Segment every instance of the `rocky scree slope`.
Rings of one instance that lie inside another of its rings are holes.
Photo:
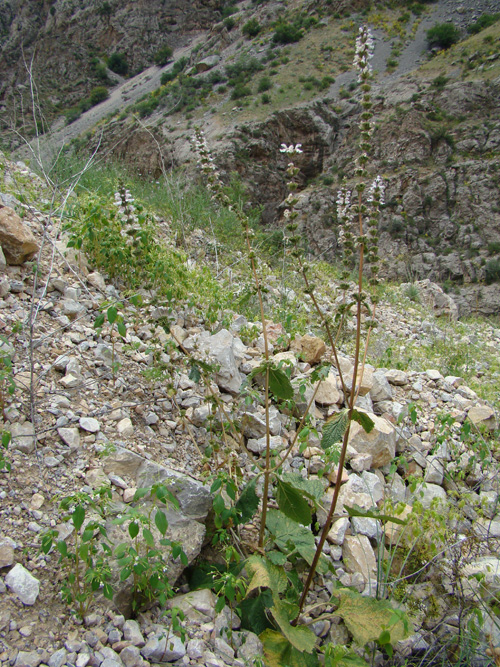
[[[157,663],[217,667],[249,665],[263,651],[258,637],[247,630],[238,631],[238,621],[227,607],[217,614],[212,591],[192,591],[181,577],[179,594],[168,602],[185,610],[185,638],[174,635],[171,651],[164,643],[171,623],[169,614],[154,605],[130,618],[131,593],[129,583],[116,581],[112,606],[98,598],[81,624],[59,597],[61,574],[55,553],[41,554],[39,549],[43,532],[52,528],[71,545],[74,534],[55,497],[108,485],[113,493],[107,519],[124,512],[133,501],[135,489],[161,479],[178,498],[179,511],[169,511],[170,535],[181,542],[190,562],[203,550],[211,501],[206,473],[214,462],[201,455],[210,439],[210,395],[216,393],[241,429],[239,441],[228,437],[223,455],[232,457],[248,480],[264,448],[264,416],[261,406],[240,401],[241,382],[263,358],[262,335],[244,343],[239,333],[251,323],[235,312],[228,328],[208,328],[200,313],[182,304],[170,312],[154,303],[154,295],[143,290],[144,306],[139,311],[80,255],[67,248],[56,219],[40,210],[43,206],[21,204],[16,184],[27,178],[38,191],[40,203],[48,201],[49,191],[25,166],[2,159],[2,200],[15,207],[22,219],[8,205],[0,208],[1,245],[18,249],[2,262],[1,301],[2,352],[12,358],[15,394],[6,401],[4,426],[13,436],[6,455],[13,467],[0,475],[0,662],[13,666],[142,667]],[[335,580],[374,596],[377,585],[379,549],[393,547],[404,537],[376,519],[349,518],[344,507],[387,508],[396,505],[425,530],[417,539],[425,554],[433,543],[438,552],[405,587],[401,600],[413,618],[415,634],[395,648],[400,656],[410,655],[414,649],[429,654],[442,642],[457,636],[464,609],[477,599],[477,574],[486,600],[498,591],[500,516],[498,512],[498,447],[488,434],[498,426],[494,411],[456,376],[444,377],[437,368],[413,372],[366,366],[357,406],[369,412],[376,425],[371,435],[353,427],[337,519],[324,550],[335,571],[318,580],[311,593],[311,602],[328,601]],[[330,356],[322,340],[312,335],[297,336],[288,349],[278,346],[279,324],[268,327],[275,344],[274,359],[290,362],[300,415],[314,389],[306,382],[314,365]],[[379,313],[383,330],[404,339],[439,334],[441,325],[429,311],[427,324],[410,307],[404,315],[382,302]],[[284,469],[324,483],[326,508],[333,491],[335,471],[317,477],[324,464],[318,438],[312,436],[304,452],[296,448]],[[320,433],[325,419],[339,410],[345,402],[334,365],[312,403],[312,420]],[[121,300],[128,331],[124,341],[107,328],[97,331],[94,324],[100,305]],[[272,447],[279,452],[292,440],[297,421],[271,406]],[[219,367],[208,387],[190,379],[186,353],[216,361]],[[349,643],[349,633],[343,624],[327,620],[312,625],[321,642]],[[490,645],[500,646],[497,617],[484,611],[478,656]],[[423,284],[437,311],[456,316],[456,305],[436,285]],[[145,376],[160,360],[170,371],[166,378],[148,381]],[[500,342],[499,330],[488,326],[480,333],[494,349]],[[244,547],[251,550],[256,530],[250,523],[240,536]],[[183,565],[169,558],[169,576],[173,584],[182,575]],[[269,304],[280,297],[279,282],[269,278]],[[455,423],[442,433],[439,423],[442,412],[453,415]],[[345,378],[352,372],[352,359],[345,353],[339,359]],[[462,546],[448,553],[441,541],[452,537]],[[330,295],[318,295],[325,309],[335,308]],[[462,424],[472,425],[474,437],[464,441]],[[114,526],[113,540],[124,541],[127,533]],[[417,406],[417,422],[406,417],[410,404]],[[120,367],[112,372],[112,340]],[[436,521],[435,506],[445,522]],[[36,258],[36,274],[28,259]],[[305,396],[297,388],[306,383]],[[226,630],[233,623],[232,640]]]

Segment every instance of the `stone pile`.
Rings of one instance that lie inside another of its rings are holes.
[[[112,610],[99,601],[79,625],[59,597],[60,568],[54,553],[39,553],[41,537],[47,529],[58,529],[61,539],[72,539],[54,497],[109,485],[113,493],[110,520],[131,503],[137,489],[162,481],[176,497],[180,508],[169,513],[169,537],[182,542],[190,564],[203,550],[211,501],[203,453],[210,439],[214,395],[241,430],[241,439],[228,438],[235,459],[248,480],[265,448],[265,414],[259,403],[242,401],[246,378],[263,360],[262,326],[235,314],[229,326],[210,332],[199,315],[187,308],[173,314],[169,332],[157,323],[165,315],[153,302],[153,295],[145,290],[142,310],[122,300],[127,333],[124,341],[110,329],[95,330],[94,322],[104,303],[122,297],[104,276],[85,267],[78,256],[57,245],[49,217],[39,213],[20,223],[20,245],[31,234],[38,248],[45,233],[37,281],[29,265],[13,262],[12,242],[5,256],[0,303],[1,350],[12,358],[16,391],[5,403],[5,421],[12,438],[7,454],[13,470],[0,476],[0,662],[16,667],[146,667],[158,663],[244,667],[263,651],[258,637],[239,628],[237,617],[227,608],[217,615],[211,591],[191,591],[180,579],[180,594],[168,603],[185,611],[185,637],[173,634],[168,615],[153,607],[130,619],[130,584],[117,582]],[[399,511],[401,517],[423,517],[427,509],[446,517],[457,510],[449,525],[459,543],[475,545],[469,558],[460,555],[458,576],[447,555],[442,572],[444,590],[454,590],[457,575],[467,595],[491,596],[498,592],[500,520],[497,453],[488,446],[486,434],[499,427],[495,414],[462,379],[431,368],[418,372],[368,366],[355,378],[359,391],[355,406],[370,415],[375,427],[368,435],[356,422],[352,425],[337,514],[323,551],[336,572],[325,575],[312,591],[312,601],[327,601],[336,580],[371,596],[381,584],[378,566],[388,547],[405,543],[403,528],[371,517],[349,517],[346,508]],[[353,384],[353,359],[342,353],[318,387],[309,379],[316,364],[332,360],[323,341],[311,334],[296,336],[288,350],[279,345],[280,326],[269,324],[272,359],[290,368],[299,418],[314,396],[309,415],[320,436],[312,435],[304,452],[295,447],[283,468],[324,484],[323,507],[329,508],[338,471],[325,468],[320,439],[323,424],[343,407]],[[427,566],[435,579],[409,584],[406,593],[418,601],[418,632],[400,648],[402,652],[428,645],[435,625],[442,621],[447,632],[456,632],[456,606],[439,599],[440,619],[429,611],[443,591],[435,585],[436,562],[430,558]],[[277,453],[292,444],[298,420],[273,405],[270,411],[271,447]],[[347,643],[349,634],[342,623],[321,621],[311,625],[321,640]],[[194,380],[188,369],[191,357],[215,364],[209,383]],[[473,448],[463,436],[465,423],[484,435],[485,447]],[[184,567],[175,561],[167,574],[173,584],[180,578]],[[421,320],[406,321],[407,335],[420,336]],[[485,628],[500,643],[493,617],[486,615]],[[450,414],[455,421],[443,432],[439,414]],[[168,371],[157,380],[152,372],[161,363]],[[316,521],[322,526],[327,513],[319,508]],[[258,332],[251,341],[243,335],[246,330]],[[17,216],[7,210],[10,223]],[[492,344],[500,342],[493,330]]]

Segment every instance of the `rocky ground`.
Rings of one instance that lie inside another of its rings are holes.
[[[12,359],[14,394],[8,395],[9,372],[3,372],[4,429],[13,435],[6,456],[12,467],[0,475],[0,663],[17,667],[122,667],[144,667],[158,663],[214,667],[251,665],[263,649],[256,634],[240,630],[228,607],[216,614],[214,594],[209,590],[191,591],[182,574],[185,565],[166,551],[170,581],[180,587],[166,609],[150,604],[131,617],[130,581],[114,581],[113,603],[98,597],[81,622],[59,595],[63,576],[56,552],[40,552],[42,536],[53,528],[71,546],[75,531],[59,503],[61,497],[109,485],[112,496],[105,520],[112,543],[127,540],[126,532],[110,522],[135,504],[134,491],[160,481],[176,496],[180,508],[168,510],[170,538],[181,542],[190,564],[204,551],[211,530],[209,476],[217,462],[203,457],[211,436],[210,397],[215,395],[241,429],[241,437],[227,437],[227,447],[217,455],[237,465],[248,480],[264,448],[264,414],[260,405],[240,401],[240,385],[262,359],[263,349],[258,322],[251,340],[242,334],[253,326],[235,312],[229,327],[209,330],[201,317],[186,307],[170,313],[154,304],[152,294],[143,290],[144,305],[139,310],[77,253],[66,248],[57,220],[41,210],[49,192],[25,167],[3,160],[4,189],[11,193],[18,178],[27,178],[39,188],[39,204],[27,206],[8,193],[1,197],[22,215],[22,219],[7,206],[0,207],[0,234],[5,256],[0,284],[0,322],[3,353]],[[415,651],[423,660],[462,633],[468,610],[481,594],[488,601],[499,591],[498,447],[490,435],[498,426],[494,412],[460,377],[446,376],[434,368],[414,372],[366,366],[357,405],[371,414],[376,428],[368,435],[357,424],[352,430],[338,516],[323,550],[335,572],[318,578],[310,602],[328,600],[335,579],[371,596],[382,583],[376,562],[404,538],[377,519],[347,517],[344,507],[387,508],[396,505],[425,529],[418,539],[437,550],[407,546],[407,553],[416,553],[418,575],[405,582],[401,570],[388,575],[415,623],[415,633],[395,648],[401,659]],[[457,311],[452,299],[430,282],[420,285],[429,305],[425,323],[416,311],[403,313],[385,302],[378,311],[382,327],[404,340],[437,334],[441,325],[437,315],[455,318]],[[315,364],[329,358],[329,351],[316,336],[298,336],[289,347],[277,342],[281,327],[274,324],[275,357],[291,364],[299,414],[305,411],[315,389],[306,382]],[[313,436],[303,452],[295,446],[283,469],[323,481],[325,507],[331,497],[337,473],[317,474],[325,466],[318,438]],[[344,404],[338,371],[334,366],[317,391],[310,410],[317,429]],[[490,664],[485,650],[500,645],[499,620],[485,605],[474,664]],[[292,442],[298,421],[271,407],[272,448],[280,452]],[[125,340],[110,325],[98,330],[93,326],[103,304],[120,300],[127,329]],[[334,619],[311,625],[321,641],[348,643],[348,630]],[[219,369],[208,384],[189,374],[189,355],[217,362]],[[175,605],[185,610],[184,634],[172,629],[169,609]],[[500,331],[492,326],[481,334],[493,349],[500,345]],[[348,385],[353,361],[346,353],[340,357],[340,366]],[[252,525],[245,530],[245,548],[252,550]],[[450,414],[455,422],[444,428],[439,415]],[[159,378],[150,372],[161,363],[167,371]],[[465,439],[463,424],[471,425],[473,438]],[[37,271],[29,260],[38,247]],[[445,518],[444,528],[426,509]],[[325,295],[321,299],[327,309],[334,306]],[[455,543],[443,550],[442,539]]]

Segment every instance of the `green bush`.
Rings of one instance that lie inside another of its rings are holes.
[[[248,37],[248,38],[252,38],[257,36],[261,30],[261,26],[255,18],[251,18],[247,23],[245,23],[242,29],[242,33]]]
[[[180,73],[183,71],[187,64],[188,60],[185,56],[176,61],[173,66],[171,70],[162,74],[161,79],[161,84],[164,85],[169,82],[173,81],[178,75]]]
[[[493,259],[486,262],[485,267],[485,279],[487,285],[491,284],[495,282],[500,282],[500,259]]]
[[[485,29],[489,27],[495,23],[500,19],[500,13],[493,14],[483,14],[476,22],[467,27],[468,32],[472,34],[476,34]]]
[[[70,124],[76,121],[81,115],[82,111],[80,107],[73,107],[71,108],[65,112],[66,124]]]
[[[267,93],[263,93],[261,97],[261,100],[262,104],[270,104],[271,102],[271,98],[269,94]]]
[[[487,247],[489,254],[495,254],[500,253],[500,242],[490,242]]]
[[[109,94],[107,88],[103,86],[97,86],[92,89],[89,96],[89,99],[92,106],[96,105],[108,98]]]
[[[445,86],[449,79],[445,76],[441,74],[441,75],[437,76],[432,82],[431,85],[438,90],[443,90]]]
[[[173,50],[169,45],[164,45],[155,53],[154,60],[155,64],[159,66],[163,66],[167,64],[171,59],[173,54]]]
[[[454,25],[450,23],[443,23],[441,24],[437,24],[428,30],[426,35],[429,48],[447,49],[460,40],[460,30]]]
[[[261,93],[265,92],[271,89],[273,85],[273,84],[269,77],[264,77],[260,79],[258,86],[258,92]]]
[[[231,94],[231,100],[237,100],[247,96],[251,95],[252,91],[251,91],[250,87],[242,83],[237,83],[234,88]]]
[[[231,17],[227,17],[223,22],[224,27],[229,31],[231,31],[234,27],[236,25],[236,21],[235,19]]]
[[[298,42],[302,38],[303,34],[302,28],[295,24],[284,22],[280,22],[276,27],[275,32],[273,36],[273,42],[281,44],[288,44]]]
[[[108,68],[117,74],[125,76],[128,72],[128,65],[127,60],[125,54],[119,53],[113,53],[108,59]]]

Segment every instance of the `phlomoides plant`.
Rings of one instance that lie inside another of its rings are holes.
[[[239,606],[243,625],[259,633],[264,645],[267,664],[293,667],[318,665],[317,637],[308,626],[308,595],[316,573],[325,574],[330,567],[323,553],[323,547],[335,516],[351,424],[355,420],[369,433],[375,425],[368,415],[355,408],[362,381],[368,343],[375,313],[378,257],[377,252],[377,231],[379,211],[383,201],[383,181],[378,175],[367,190],[366,183],[372,128],[370,66],[373,44],[368,28],[362,27],[357,40],[355,61],[363,94],[360,130],[360,153],[357,159],[354,195],[344,186],[338,196],[338,216],[342,226],[341,242],[345,264],[340,287],[345,297],[334,319],[330,320],[322,310],[316,297],[311,268],[303,259],[298,231],[296,206],[298,202],[296,177],[299,171],[292,159],[302,153],[301,145],[282,145],[281,151],[290,159],[287,170],[290,193],[286,200],[286,245],[295,270],[302,276],[307,294],[324,328],[346,401],[345,407],[324,424],[321,443],[327,461],[338,460],[335,490],[317,545],[311,529],[313,511],[320,507],[325,489],[320,480],[303,478],[300,474],[284,473],[283,466],[301,435],[308,431],[303,418],[297,426],[296,435],[289,447],[278,455],[272,455],[270,443],[270,409],[272,400],[293,403],[294,391],[286,370],[271,359],[264,305],[265,288],[260,276],[258,259],[252,244],[253,232],[244,213],[239,208],[233,208],[244,229],[248,255],[261,317],[264,345],[264,360],[252,374],[261,378],[265,414],[265,460],[256,476],[245,485],[238,498],[236,484],[226,485],[226,496],[215,500],[220,522],[227,520],[233,528],[249,521],[260,507],[257,554],[249,556],[244,563],[248,578],[245,598]],[[358,646],[377,645],[390,652],[392,644],[408,635],[411,626],[404,613],[394,610],[386,599],[367,598],[339,584],[328,603],[321,603],[326,612],[319,619],[341,616]],[[211,193],[221,206],[230,206],[203,132],[196,129],[194,144]],[[351,315],[356,320],[353,379],[343,377],[337,351],[335,330]],[[360,657],[346,648],[329,646],[323,651],[326,665],[366,664]],[[349,514],[402,523],[402,519],[356,508],[345,508]],[[354,267],[358,272],[357,288],[352,292],[347,278]],[[271,489],[279,509],[269,508]],[[220,477],[213,483],[212,490],[217,492],[223,484]],[[261,499],[257,493],[257,481],[263,479]],[[364,290],[367,273],[370,295]],[[314,401],[314,394],[307,407],[306,414]]]
[[[123,319],[123,316],[119,314],[118,309],[122,308],[124,304],[118,303],[110,305],[104,304],[101,308],[101,312],[94,322],[94,328],[100,331],[106,322],[109,324],[112,349],[111,367],[113,382],[115,381],[115,378],[119,365],[116,361],[115,348],[115,340],[114,331],[116,326],[116,330],[122,339],[125,339],[126,335],[126,326]]]

